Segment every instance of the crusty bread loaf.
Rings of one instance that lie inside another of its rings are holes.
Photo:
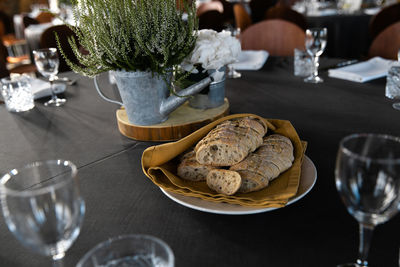
[[[212,130],[202,139],[198,142],[195,148],[196,156],[197,161],[202,164],[217,166],[231,166],[241,161],[250,153],[254,151],[263,143],[262,138],[265,134],[267,130],[266,124],[257,119],[250,117],[246,117],[225,121],[217,126]]]
[[[237,172],[223,169],[216,169],[210,171],[207,176],[206,181],[209,188],[219,193],[221,193],[227,195],[234,195],[241,186],[242,182],[241,176]]]
[[[283,172],[290,168],[294,159],[293,154],[293,146],[289,138],[278,135],[271,135],[263,139],[263,144],[253,153],[252,153],[242,161],[236,164],[231,166],[229,170],[236,171],[242,176],[242,185],[238,191],[244,193],[256,191],[265,188],[269,183],[271,181],[277,177]]]
[[[192,149],[191,151],[187,152],[180,157],[181,161],[179,165],[178,164],[177,172],[178,176],[186,180],[195,181],[205,181],[208,173],[213,169],[217,168],[209,165],[207,165],[201,164],[197,162],[195,153]]]

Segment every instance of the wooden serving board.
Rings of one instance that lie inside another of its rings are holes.
[[[185,103],[170,114],[168,120],[156,125],[144,126],[137,125],[130,123],[124,108],[119,109],[116,113],[119,131],[126,137],[142,141],[173,141],[178,140],[188,135],[209,123],[213,121],[229,114],[229,101],[225,98],[223,105],[215,108],[202,110],[203,109],[196,109],[189,106],[188,102]]]

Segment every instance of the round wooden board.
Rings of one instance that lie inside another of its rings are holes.
[[[168,120],[165,121],[159,124],[146,126],[135,125],[129,122],[127,115],[124,108],[119,109],[116,113],[119,131],[126,137],[142,141],[173,141],[178,140],[188,135],[209,123],[213,121],[229,114],[229,102],[225,97],[224,104],[218,107],[204,110],[200,109],[196,109],[189,106],[188,102],[185,103],[170,114]]]

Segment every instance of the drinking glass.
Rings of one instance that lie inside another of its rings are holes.
[[[77,177],[77,168],[73,163],[63,160],[50,160],[48,161],[31,163],[19,169],[13,169],[0,178],[0,191],[2,211],[7,225],[9,229],[13,234],[23,245],[37,253],[47,256],[51,256],[53,260],[53,266],[63,266],[63,258],[66,252],[78,236],[83,219],[85,208],[84,202],[80,194]]]
[[[400,199],[400,138],[392,136],[380,134],[354,134],[344,138],[340,143],[337,156],[335,173],[337,189],[348,211],[359,222],[359,234],[360,236],[358,257],[355,263],[340,265],[339,266],[365,267],[369,265],[367,260],[374,227],[387,221],[395,215],[398,211]]]
[[[304,79],[305,82],[316,83],[322,83],[323,79],[318,76],[319,58],[323,52],[326,46],[327,42],[327,28],[312,28],[306,30],[305,46],[307,51],[312,57],[314,65],[314,69],[312,75]]]
[[[77,267],[95,267],[100,266],[109,267],[126,266],[149,267],[174,267],[174,256],[170,247],[163,241],[155,237],[147,235],[123,235],[113,238],[112,238],[99,244],[85,254],[83,258],[78,262]]]
[[[58,98],[54,90],[54,80],[56,80],[59,66],[59,60],[56,48],[47,48],[43,49],[34,50],[33,52],[35,64],[38,70],[43,76],[49,80],[51,92],[51,99],[43,104],[46,106],[60,106],[66,103],[66,99],[62,98]]]
[[[241,77],[241,73],[235,70],[233,64],[228,64],[228,78],[235,78],[233,79],[239,78]],[[232,36],[238,38],[240,34],[240,28],[231,28],[230,31]]]

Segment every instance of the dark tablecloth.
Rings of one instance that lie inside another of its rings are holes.
[[[391,108],[391,101],[384,96],[385,79],[360,84],[326,77],[326,73],[322,73],[326,83],[316,85],[303,83],[301,79],[293,76],[292,60],[270,58],[262,71],[242,72],[242,79],[227,80],[226,93],[231,105],[231,113],[253,113],[264,117],[290,120],[303,140],[308,142],[307,154],[317,167],[318,175],[317,183],[310,193],[296,203],[274,211],[251,215],[221,215],[202,212],[179,205],[168,198],[142,173],[140,161],[143,150],[154,143],[132,141],[118,133],[115,115],[116,106],[102,101],[96,93],[91,80],[81,77],[77,85],[68,87],[65,95],[69,101],[65,106],[58,108],[45,107],[37,100],[35,109],[25,114],[13,114],[6,111],[4,105],[0,105],[0,173],[32,161],[56,158],[69,159],[78,165],[83,197],[86,202],[87,210],[80,235],[65,257],[66,266],[74,266],[85,253],[98,243],[116,235],[138,233],[154,235],[166,241],[174,251],[177,267],[190,266],[256,266],[309,267],[334,266],[339,263],[352,261],[356,258],[358,243],[358,226],[341,202],[334,183],[334,165],[339,140],[347,134],[358,132],[376,132],[400,135],[399,112]],[[400,217],[398,216],[377,228],[372,243],[370,257],[370,266],[398,267]],[[1,217],[0,224],[0,266],[51,266],[50,260],[26,249],[12,236]],[[110,88],[104,77],[102,83],[112,95]],[[325,65],[334,62],[323,58],[321,64]],[[70,72],[67,76],[77,77]]]

